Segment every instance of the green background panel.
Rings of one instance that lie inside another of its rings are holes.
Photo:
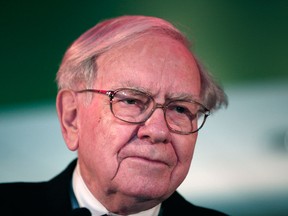
[[[114,0],[101,1],[93,0],[81,1],[77,0],[63,1],[56,0],[44,1],[34,1],[30,0],[24,1],[4,1],[0,2],[0,24],[1,28],[0,41],[0,75],[1,97],[0,106],[20,105],[44,101],[55,101],[56,90],[55,76],[65,50],[78,36],[101,20],[112,17],[128,14],[139,14],[156,16],[164,18],[174,23],[193,41],[193,49],[206,66],[223,85],[231,85],[255,82],[265,82],[273,80],[288,80],[287,52],[288,48],[288,1],[280,0],[273,1],[247,0],[236,1],[226,0],[200,0],[182,1],[160,0],[156,1]]]

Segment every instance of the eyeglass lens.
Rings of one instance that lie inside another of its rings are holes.
[[[150,95],[140,91],[132,89],[120,89],[114,93],[114,95],[111,101],[111,109],[114,115],[119,119],[127,122],[134,123],[141,123],[147,120],[151,116],[156,106],[154,99]],[[165,118],[168,126],[171,130],[182,133],[191,133],[196,131],[201,128],[205,120],[204,115],[201,115],[202,108],[200,104],[189,101],[176,100],[170,102],[166,104],[163,108],[165,114]]]

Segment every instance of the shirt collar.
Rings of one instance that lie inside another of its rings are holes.
[[[92,216],[99,216],[105,214],[109,215],[110,216],[119,216],[116,214],[110,213],[93,195],[89,190],[84,182],[80,173],[80,170],[78,162],[74,170],[72,180],[72,185],[75,196],[78,202],[79,207],[85,207],[89,209],[92,214]],[[145,211],[144,211],[134,214],[128,215],[131,216],[157,216],[159,213],[161,204],[158,205]]]

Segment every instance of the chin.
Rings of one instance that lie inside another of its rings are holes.
[[[169,197],[173,192],[171,189],[170,191],[168,187],[161,184],[161,181],[157,183],[159,184],[141,185],[143,186],[139,185],[137,186],[139,187],[131,186],[128,188],[124,189],[124,191],[128,192],[130,196],[134,196],[135,197],[139,200],[143,201],[154,200],[161,200],[161,201]]]

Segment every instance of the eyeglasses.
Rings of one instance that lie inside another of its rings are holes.
[[[159,104],[155,102],[154,98],[149,94],[135,89],[127,88],[122,88],[112,91],[104,90],[88,89],[77,91],[75,92],[80,93],[89,92],[103,94],[107,95],[110,99],[110,109],[112,113],[116,118],[128,123],[137,124],[144,123],[153,113],[157,108],[163,109],[164,113],[165,120],[168,127],[172,132],[185,135],[194,133],[201,129],[210,113],[210,111],[204,106],[198,102],[191,100],[172,100],[167,102],[163,104]]]

